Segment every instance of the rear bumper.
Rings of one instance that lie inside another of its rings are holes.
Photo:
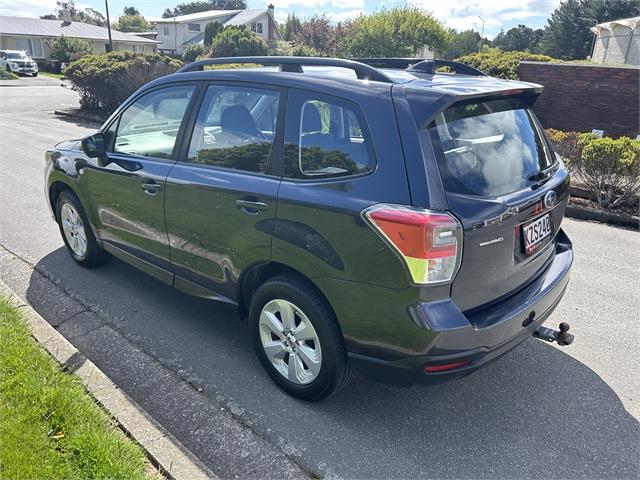
[[[414,305],[410,308],[412,320],[435,334],[425,355],[412,356],[395,360],[389,360],[353,352],[349,353],[350,364],[357,373],[373,380],[402,385],[418,382],[435,383],[468,375],[511,350],[529,337],[551,314],[562,298],[568,284],[573,257],[571,242],[561,229],[556,239],[555,254],[552,261],[541,275],[524,289],[496,305],[465,316],[451,299]],[[463,366],[448,371],[425,373],[424,366],[449,364],[456,362],[466,362]]]

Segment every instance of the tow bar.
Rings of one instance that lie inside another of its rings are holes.
[[[556,342],[561,346],[569,346],[574,340],[574,335],[568,333],[570,327],[568,323],[564,322],[559,324],[559,330],[556,330],[542,326],[539,326],[533,333],[534,337],[553,343]]]

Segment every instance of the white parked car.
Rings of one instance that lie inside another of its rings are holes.
[[[38,67],[36,62],[23,51],[7,50],[0,50],[0,68],[18,74],[30,74],[34,77],[38,75]]]

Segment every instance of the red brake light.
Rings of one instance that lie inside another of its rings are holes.
[[[364,216],[398,253],[404,261],[414,282],[420,284],[427,284],[447,282],[451,281],[457,270],[461,256],[462,234],[460,225],[454,217],[447,213],[394,205],[376,205],[364,211]]]

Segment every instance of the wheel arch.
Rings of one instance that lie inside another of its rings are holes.
[[[254,265],[248,269],[242,274],[238,283],[237,297],[238,299],[238,307],[240,318],[245,318],[248,313],[251,299],[256,290],[265,282],[274,277],[287,274],[300,280],[308,284],[318,292],[328,305],[337,321],[340,327],[340,321],[333,306],[330,301],[324,293],[313,280],[298,270],[283,263],[271,261]]]
[[[48,188],[48,192],[49,200],[54,217],[57,222],[57,205],[58,199],[60,195],[63,191],[69,191],[75,195],[80,202],[80,198],[74,188],[66,182],[59,180],[55,180],[50,184]]]

